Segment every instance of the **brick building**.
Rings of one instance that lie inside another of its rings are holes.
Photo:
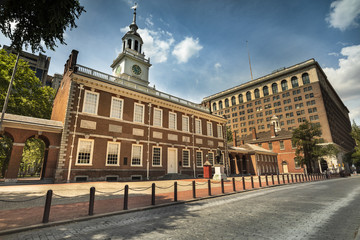
[[[137,31],[135,8],[133,21],[128,32],[123,36],[123,50],[112,64],[113,76],[77,64],[78,51],[73,50],[66,64],[62,81],[55,98],[51,120],[63,121],[64,127],[55,177],[55,181],[108,180],[153,179],[169,174],[185,174],[189,176],[198,176],[203,174],[203,164],[207,159],[212,162],[215,157],[216,149],[220,148],[224,156],[225,151],[224,130],[225,119],[217,115],[211,115],[209,109],[202,106],[159,91],[152,87],[148,86],[148,75],[151,64],[142,51],[142,40]]]
[[[305,120],[321,125],[322,131],[322,137],[326,143],[331,143],[337,146],[341,153],[335,158],[327,159],[329,166],[342,163],[343,154],[352,150],[354,146],[354,142],[350,135],[351,129],[351,125],[348,114],[348,110],[329,82],[325,74],[319,65],[314,59],[306,61],[287,68],[280,69],[270,74],[232,88],[214,94],[203,99],[203,105],[209,108],[211,112],[217,115],[224,116],[228,119],[227,123],[236,134],[241,137],[245,137],[250,134],[254,128],[258,132],[265,132],[270,130],[272,116],[275,115],[279,118],[279,128],[289,131],[297,127]]]

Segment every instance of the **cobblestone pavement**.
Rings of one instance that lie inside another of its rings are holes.
[[[350,178],[283,186],[276,188],[271,188],[220,197],[182,204],[97,219],[34,230],[6,236],[0,236],[3,240],[12,239],[321,239],[360,239],[356,234],[360,224],[360,177],[352,177]]]

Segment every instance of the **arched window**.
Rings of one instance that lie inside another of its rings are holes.
[[[274,94],[278,93],[278,87],[276,83],[273,83],[272,86],[272,93]]]
[[[311,83],[310,82],[309,76],[308,73],[304,73],[302,76],[302,80],[304,85],[307,84]]]
[[[239,103],[243,103],[243,96],[244,95],[240,94],[238,96]]]
[[[283,91],[289,90],[288,89],[288,87],[287,82],[288,81],[285,80],[281,81],[282,92]]]
[[[227,99],[225,99],[225,106],[226,108],[229,107],[229,100]]]
[[[292,87],[294,88],[300,86],[298,85],[298,81],[297,77],[292,77],[291,80]]]
[[[223,105],[222,101],[219,101],[219,110],[223,109]]]
[[[130,48],[131,48],[132,41],[133,40],[129,39],[127,41],[127,47]]]
[[[231,101],[232,106],[236,105],[236,100],[235,96],[232,96]]]
[[[138,51],[138,42],[139,41],[135,40],[135,49],[133,50]]]
[[[213,111],[216,111],[217,109],[217,107],[216,103],[213,103]]]
[[[255,99],[260,98],[260,93],[259,89],[255,89],[254,91]]]
[[[251,101],[251,93],[249,90],[246,94],[246,97],[247,101]]]
[[[268,96],[269,95],[269,91],[267,86],[264,86],[263,88],[263,92],[264,96]]]

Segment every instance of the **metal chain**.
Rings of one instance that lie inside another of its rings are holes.
[[[61,198],[68,198],[79,197],[77,196],[64,196],[53,193],[53,197],[54,196]]]
[[[160,187],[156,186],[156,188],[161,189],[168,189],[174,186],[174,184],[168,187]]]
[[[45,196],[37,196],[39,197],[30,198],[32,199],[22,200],[8,200],[0,199],[0,202],[26,202],[38,199],[43,197]]]
[[[124,190],[124,188],[119,190],[118,190],[114,192],[104,192],[97,190],[96,191],[96,192],[104,194],[112,194],[120,192]]]
[[[181,184],[178,183],[178,186],[183,186],[184,187],[188,186],[192,186],[192,183],[186,185],[184,184],[185,185]]]
[[[152,187],[144,187],[142,188],[129,188],[129,190],[136,191],[145,191],[151,188]]]

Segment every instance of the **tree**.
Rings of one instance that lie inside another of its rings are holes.
[[[63,36],[67,28],[70,27],[70,29],[78,27],[75,23],[75,18],[79,18],[82,12],[85,11],[83,6],[81,6],[78,0],[63,0],[59,1],[47,0],[3,0],[0,5],[0,29],[5,36],[11,39],[11,47],[15,49],[18,53],[9,84],[2,110],[0,121],[0,131],[2,128],[2,124],[5,112],[7,108],[8,102],[12,87],[13,82],[17,68],[20,52],[23,47],[27,48],[30,46],[33,52],[38,51],[45,52],[42,46],[42,42],[47,48],[54,50],[57,40],[62,44],[66,44]]]
[[[82,12],[85,11],[83,6],[81,6],[78,0],[63,0],[59,1],[49,0],[6,0],[1,2],[0,7],[0,28],[3,34],[11,40],[11,46],[18,51],[22,51],[22,46],[26,48],[31,47],[32,52],[39,51],[45,52],[41,44],[42,42],[47,48],[54,50],[57,40],[61,44],[66,44],[63,36],[67,28],[76,28],[75,19],[78,19]]]
[[[352,126],[352,130],[351,134],[353,138],[355,141],[355,145],[354,150],[351,155],[351,159],[353,164],[360,167],[360,127],[357,125],[356,124],[354,120]]]
[[[330,144],[321,144],[325,142],[320,138],[322,134],[320,125],[311,123],[306,121],[297,128],[293,132],[292,140],[296,148],[296,155],[295,159],[299,165],[306,165],[308,173],[314,173],[317,165],[316,166],[317,161],[321,159],[321,157],[328,155],[337,155],[338,151],[334,145]]]
[[[7,112],[20,115],[49,119],[51,115],[53,98],[54,100],[55,90],[47,86],[42,86],[40,80],[35,76],[35,72],[30,69],[28,63],[20,59],[18,65],[18,69],[16,72],[12,93],[9,99]],[[7,86],[9,85],[12,70],[15,64],[16,56],[12,54],[8,54],[5,50],[0,50],[0,105],[3,105],[5,99]]]
[[[41,86],[40,80],[35,76],[35,72],[30,69],[28,63],[22,60],[19,60],[12,92],[9,101],[7,112],[15,114],[41,118],[50,118],[52,109],[52,104],[55,94],[55,90],[47,86]],[[9,54],[4,50],[0,50],[0,105],[4,104],[6,89],[9,84],[11,76],[11,73],[15,63],[15,55]],[[11,139],[3,135],[0,135],[0,168],[1,174],[3,177],[9,163],[12,144]],[[41,152],[41,149],[37,150]]]
[[[232,142],[233,140],[233,134],[230,126],[227,126],[226,129],[226,134],[227,142]]]
[[[40,174],[44,157],[45,144],[42,140],[33,138],[31,138],[26,141],[23,152],[22,156],[22,160],[20,164],[19,174],[23,177],[25,176],[29,176],[33,177],[35,175],[40,176]]]

